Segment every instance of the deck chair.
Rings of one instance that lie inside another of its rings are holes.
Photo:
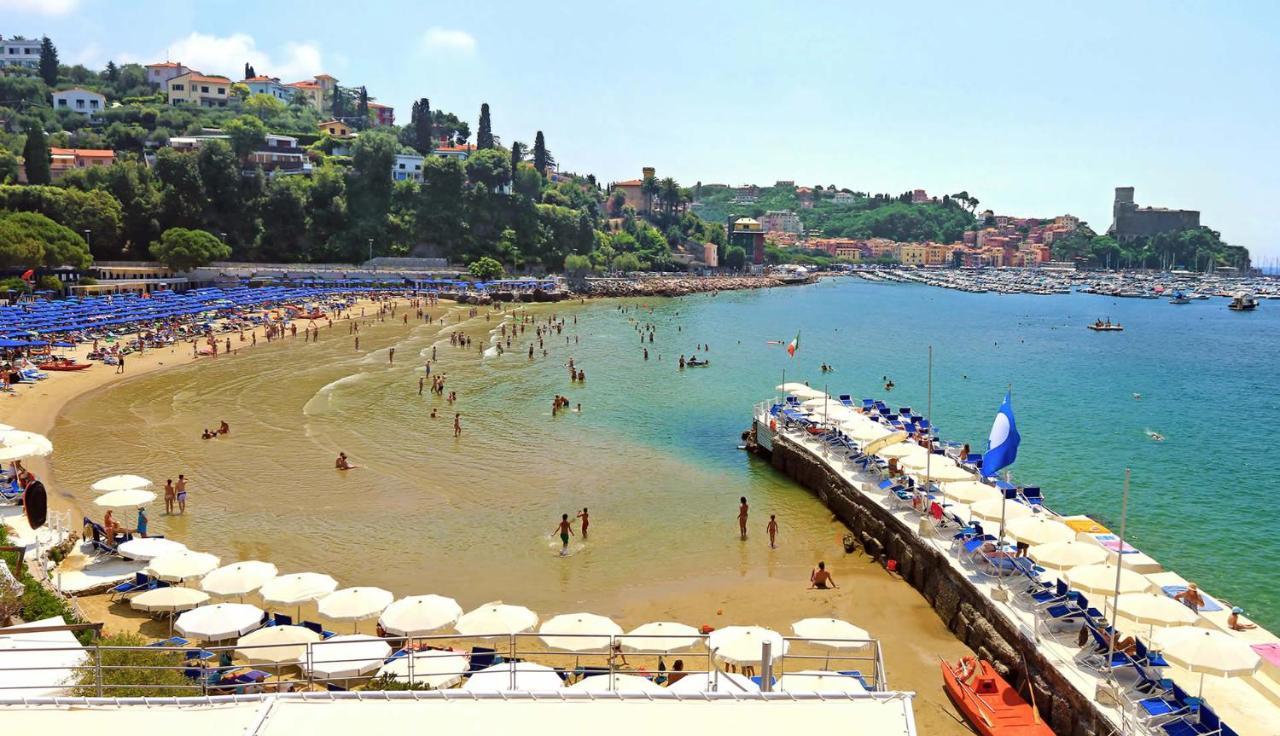
[[[853,401],[850,395],[844,394],[846,395],[841,395],[837,398],[842,406],[853,408]]]
[[[468,672],[476,672],[492,665],[496,663],[497,655],[496,650],[483,647],[472,647]]]

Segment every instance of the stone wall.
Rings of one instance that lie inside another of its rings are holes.
[[[1091,699],[1080,694],[985,596],[935,548],[922,542],[911,528],[853,488],[850,483],[787,438],[775,434],[772,453],[751,445],[760,454],[770,456],[773,467],[811,491],[848,527],[860,546],[874,558],[897,560],[902,578],[925,597],[948,629],[982,658],[991,662],[1005,679],[1025,692],[1026,672],[1030,673],[1039,710],[1056,733],[1065,736],[1093,736],[1112,732],[1113,728],[1095,707]]]

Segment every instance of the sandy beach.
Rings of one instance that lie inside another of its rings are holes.
[[[882,642],[889,681],[894,688],[918,692],[916,714],[923,733],[967,733],[939,685],[937,657],[957,658],[970,652],[947,632],[929,606],[909,586],[861,555],[845,555],[839,541],[844,528],[824,515],[800,529],[785,528],[784,535],[804,535],[769,551],[757,529],[747,544],[726,536],[724,546],[741,549],[732,567],[713,565],[696,574],[669,581],[638,580],[626,585],[601,587],[591,581],[603,546],[581,557],[582,572],[553,560],[542,563],[558,568],[552,589],[532,602],[491,590],[493,581],[475,580],[475,591],[463,584],[441,589],[421,589],[414,572],[419,562],[409,559],[369,566],[359,580],[339,576],[342,585],[380,585],[400,594],[434,592],[456,596],[465,609],[496,597],[532,605],[544,617],[583,609],[610,616],[626,629],[652,620],[673,620],[695,625],[760,624],[790,634],[789,623],[806,617],[833,616],[861,625]],[[115,375],[113,367],[98,365],[84,372],[58,375],[0,403],[0,420],[32,431],[49,432],[69,403],[83,396],[85,401],[118,382],[193,363],[188,342],[128,358],[126,376]],[[152,619],[101,595],[78,598],[77,604],[90,619],[105,622],[107,631],[137,631],[159,638],[168,634],[165,619]],[[206,494],[199,505],[184,517],[162,517],[153,510],[153,520],[166,519],[165,533],[190,543],[215,507],[220,524],[233,523],[240,510]],[[376,305],[365,304],[374,323],[362,333],[370,370],[388,363],[386,351],[422,324],[402,325],[399,317],[376,323]],[[294,339],[288,337],[272,344],[258,343],[262,350],[201,359],[195,375],[226,372],[229,361],[245,360],[244,365],[277,364],[293,351]],[[32,463],[33,470],[49,483],[54,508],[72,508],[77,519],[85,495],[61,489],[49,463]],[[816,559],[825,559],[841,589],[832,591],[807,591],[808,570]],[[460,328],[482,345],[489,331],[498,327],[503,315],[466,319],[467,311],[459,311]],[[266,559],[287,566],[271,554],[272,545],[244,540],[233,543],[235,557]],[[459,360],[475,361],[476,352],[452,352],[441,348],[441,368],[454,372]],[[631,530],[611,528],[607,519],[591,528],[602,537],[616,536],[619,543],[632,542]],[[321,341],[349,341],[348,328],[335,321],[332,336],[322,327]],[[531,314],[576,309],[569,304],[531,307]],[[258,458],[247,450],[237,462],[247,470]],[[57,458],[65,458],[74,449],[59,443]],[[448,302],[431,311],[435,317],[455,307]],[[350,633],[351,623],[330,624],[333,630]],[[211,549],[229,563],[233,557],[227,549]],[[373,634],[373,621],[363,622],[358,630]],[[338,501],[333,514],[352,512]],[[321,620],[315,612],[302,609],[304,617]],[[450,453],[451,462],[472,462]],[[100,468],[103,474],[128,469]],[[326,569],[321,562],[304,569]],[[807,508],[817,508],[816,501],[806,500]],[[500,373],[492,381],[511,380]],[[272,512],[287,518],[281,507]],[[388,510],[398,507],[387,498]],[[438,544],[455,544],[442,537]]]

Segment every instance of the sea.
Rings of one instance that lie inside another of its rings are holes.
[[[358,352],[345,324],[322,331],[320,343],[275,345],[131,379],[76,400],[61,415],[52,436],[61,449],[55,469],[58,488],[89,510],[89,483],[109,473],[136,472],[161,481],[185,473],[192,489],[189,514],[170,517],[153,510],[152,527],[226,559],[268,559],[287,572],[310,570],[332,573],[343,584],[379,585],[400,593],[468,591],[464,607],[499,598],[537,607],[591,605],[657,579],[684,581],[691,588],[771,562],[765,545],[735,545],[738,499],[749,499],[753,535],[775,514],[789,561],[806,567],[835,545],[830,513],[805,490],[738,448],[755,402],[769,398],[784,380],[927,412],[944,437],[982,448],[1000,401],[1010,392],[1022,443],[1011,471],[1014,482],[1042,486],[1049,506],[1064,514],[1088,514],[1119,531],[1125,471],[1132,473],[1126,530],[1128,542],[1275,631],[1280,628],[1278,521],[1280,472],[1273,446],[1280,438],[1280,307],[1235,314],[1218,298],[1185,304],[1080,294],[1046,296],[978,294],[836,276],[804,287],[541,306],[470,318],[459,308],[447,325],[367,320]],[[591,537],[575,537],[565,560],[552,533],[562,513],[573,517],[589,507]],[[566,322],[538,343],[530,322],[507,349],[499,331],[554,314]],[[417,392],[433,349],[432,374],[445,373],[457,403]],[[201,430],[225,419],[233,430],[225,439],[201,440]],[[1124,332],[1098,333],[1085,328],[1099,317],[1123,324]],[[332,468],[340,450],[362,467],[343,473]],[[697,354],[710,365],[680,370],[677,359]],[[450,345],[454,329],[473,335],[468,349]],[[571,404],[553,417],[553,397],[560,394]],[[587,380],[569,381],[569,358]],[[462,437],[453,438],[454,413],[461,413]],[[797,338],[794,358],[784,348]]]

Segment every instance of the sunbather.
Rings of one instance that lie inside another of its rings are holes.
[[[825,568],[825,562],[820,561],[817,568],[811,574],[811,584],[810,589],[819,589],[838,588],[830,574]]]
[[[1239,622],[1239,616],[1244,613],[1244,609],[1238,606],[1233,608],[1227,622],[1230,629],[1237,631],[1244,631],[1258,628],[1253,624]]]
[[[1205,606],[1205,601],[1198,588],[1196,583],[1189,583],[1187,589],[1175,595],[1174,598],[1183,603],[1193,610],[1199,610]]]

